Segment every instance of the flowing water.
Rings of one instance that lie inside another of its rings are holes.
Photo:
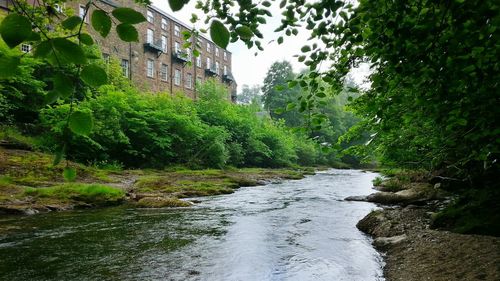
[[[365,195],[371,192],[371,181],[377,174],[353,170],[328,170],[300,180],[262,186],[241,188],[234,194],[201,198],[202,202],[191,208],[179,209],[138,209],[123,207],[103,209],[54,213],[22,217],[0,217],[0,280],[213,280],[217,281],[290,280],[304,281],[311,280],[344,280],[369,281],[382,280],[382,258],[371,246],[369,238],[356,229],[355,224],[375,206],[371,203],[342,201],[346,197],[352,195]]]

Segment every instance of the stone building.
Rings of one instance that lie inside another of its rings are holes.
[[[182,48],[184,41],[182,32],[191,28],[153,5],[144,6],[138,5],[132,0],[100,0],[93,3],[109,13],[116,7],[130,7],[142,13],[148,21],[135,25],[139,33],[139,42],[128,43],[121,41],[114,30],[115,23],[108,37],[104,38],[94,31],[90,24],[90,16],[96,7],[90,5],[90,9],[85,18],[87,31],[92,35],[102,52],[104,59],[113,57],[121,63],[124,75],[130,79],[142,90],[154,92],[182,92],[192,98],[197,99],[195,85],[204,81],[209,78],[214,78],[223,83],[230,89],[230,99],[234,102],[236,98],[236,82],[232,74],[232,54],[228,51],[220,48],[205,37],[201,36],[197,38],[199,46],[200,56],[194,57],[191,51]],[[60,12],[71,10],[82,18],[85,13],[85,2],[79,1],[68,1],[60,8]],[[9,10],[9,0],[0,0],[0,8]]]

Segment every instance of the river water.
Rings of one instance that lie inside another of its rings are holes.
[[[356,229],[355,224],[376,206],[370,203],[342,201],[346,196],[371,194],[371,181],[377,174],[353,170],[328,170],[300,180],[262,186],[241,188],[234,194],[201,198],[201,202],[192,208],[176,209],[138,209],[123,207],[54,213],[21,217],[0,217],[0,276],[0,280],[186,280],[242,281],[293,280],[301,281],[316,280],[332,280],[379,281],[384,280],[382,276],[382,257],[372,248],[369,238]]]

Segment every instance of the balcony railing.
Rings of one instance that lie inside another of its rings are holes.
[[[191,59],[188,53],[189,52],[184,51],[176,50],[178,51],[174,51],[172,57],[173,55],[173,58],[183,63],[186,63],[191,61]]]
[[[206,74],[214,76],[219,75],[218,72],[217,68],[216,68],[215,64],[211,64],[211,65],[206,64],[205,70]]]
[[[235,81],[235,80],[231,72],[228,71],[226,74],[222,75],[222,79],[225,83],[226,82],[230,83]]]
[[[162,42],[160,41],[151,41],[153,42],[148,42],[144,44],[145,49],[153,51],[153,52],[162,53],[164,52],[164,48],[162,46]]]

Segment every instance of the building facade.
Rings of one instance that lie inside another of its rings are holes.
[[[181,92],[192,98],[197,99],[195,83],[201,83],[210,78],[214,78],[227,86],[230,94],[228,98],[234,102],[236,98],[236,82],[232,74],[232,54],[228,51],[220,48],[205,37],[201,36],[196,39],[200,55],[196,58],[192,54],[192,50],[183,48],[185,41],[182,32],[192,30],[189,26],[185,24],[152,5],[146,6],[138,5],[132,0],[100,0],[93,3],[109,13],[117,7],[130,7],[142,13],[148,21],[135,25],[139,34],[139,42],[124,42],[120,40],[113,27],[109,35],[105,39],[94,31],[90,24],[90,16],[96,7],[90,6],[90,11],[85,12],[85,2],[75,1],[67,1],[63,10],[70,8],[81,17],[86,14],[85,20],[87,30],[92,36],[101,50],[104,60],[113,57],[120,62],[124,74],[137,86],[144,91],[159,92],[168,92],[172,93]],[[0,0],[0,4],[4,9],[9,7],[9,0]]]

